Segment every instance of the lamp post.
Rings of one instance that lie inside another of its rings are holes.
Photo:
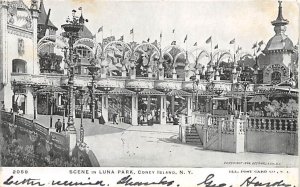
[[[81,89],[77,90],[77,93],[80,97],[80,106],[81,114],[80,129],[80,142],[83,143],[84,141],[84,135],[83,120],[83,95],[85,94],[85,90],[84,89]]]
[[[65,131],[65,117],[66,113],[65,115],[66,109],[66,107],[67,99],[63,98],[62,101],[63,99],[63,122],[62,120],[63,126],[63,131]],[[64,94],[63,97],[65,96]]]
[[[194,104],[194,94],[196,90],[196,96],[195,105],[193,105],[194,107],[192,108],[196,111],[198,111],[198,89],[194,88],[197,86],[198,87],[200,81],[199,80],[198,78],[197,80],[195,75],[191,76],[190,78],[193,82],[193,90],[192,94],[193,102]]]
[[[243,85],[244,97],[244,113],[246,116],[247,110],[247,102],[246,91],[249,85],[249,82],[241,82],[242,87]]]
[[[88,88],[90,88],[91,104],[91,109],[92,113],[91,117],[91,121],[94,122],[95,116],[95,102],[94,95],[95,89],[94,91],[95,85],[95,79],[97,74],[98,76],[98,72],[100,68],[101,67],[96,66],[94,59],[93,61],[92,59],[90,67],[89,65],[88,68],[90,75],[91,73],[92,78],[91,87]]]
[[[72,10],[72,19],[67,18],[66,23],[61,26],[64,30],[65,31],[62,35],[63,37],[68,38],[68,45],[69,43],[68,49],[67,47],[69,53],[67,58],[67,51],[66,49],[65,55],[66,59],[65,60],[68,66],[68,80],[69,90],[68,95],[69,93],[69,99],[68,122],[68,126],[73,126],[74,124],[74,119],[73,115],[74,105],[75,104],[73,100],[74,98],[74,93],[73,95],[74,89],[74,64],[75,66],[74,58],[73,53],[74,55],[74,45],[75,41],[79,38],[79,31],[83,29],[84,23],[88,21],[82,17],[82,14],[79,19],[76,15],[75,17],[76,10]]]
[[[13,95],[13,104],[12,102],[13,107],[12,105],[13,112],[17,112],[15,97],[17,89],[16,90],[17,84],[15,78],[12,83]]]
[[[51,86],[51,89],[49,93],[50,95],[50,128],[52,128],[53,124],[53,107],[55,100],[54,91],[53,93],[53,89]]]
[[[33,94],[33,98],[34,112],[34,119],[36,119],[37,115],[36,117],[37,111],[36,107],[37,97],[37,92],[39,88],[38,86],[34,85],[32,85]]]

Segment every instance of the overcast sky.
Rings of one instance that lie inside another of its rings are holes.
[[[236,37],[236,44],[241,46],[246,50],[250,50],[254,42],[262,40],[266,43],[274,34],[273,27],[270,22],[276,19],[278,11],[278,4],[276,0],[259,0],[247,1],[243,0],[219,1],[154,1],[112,1],[90,0],[44,0],[46,11],[50,8],[52,9],[50,18],[55,25],[60,29],[60,25],[64,23],[67,16],[71,15],[71,10],[79,7],[83,7],[83,13],[85,18],[90,19],[86,26],[95,34],[99,27],[103,26],[104,30],[104,36],[115,35],[117,39],[123,34],[125,41],[131,41],[130,29],[134,27],[134,33],[135,41],[140,42],[149,38],[151,42],[158,38],[161,31],[163,35],[163,46],[169,45],[174,38],[180,44],[184,47],[183,43],[186,33],[188,36],[187,45],[192,46],[196,41],[200,47],[210,48],[204,41],[211,35],[213,38],[213,45],[219,44],[219,48],[226,49],[230,48],[229,41]],[[283,1],[283,16],[290,21],[286,33],[292,40],[296,44],[298,40],[299,16],[299,9],[296,0],[292,1]],[[175,29],[175,35],[171,34],[173,29]]]

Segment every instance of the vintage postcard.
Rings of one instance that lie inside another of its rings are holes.
[[[219,187],[224,186],[299,186],[298,127],[299,86],[298,81],[299,41],[299,2],[295,0],[240,0],[188,1],[154,0],[141,1],[129,0],[0,0],[0,186],[193,186]]]

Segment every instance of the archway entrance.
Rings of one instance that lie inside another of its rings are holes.
[[[27,66],[26,68],[27,62],[21,59],[14,59],[12,62],[12,72],[15,73],[27,73]]]

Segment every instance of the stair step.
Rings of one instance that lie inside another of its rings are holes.
[[[186,134],[186,136],[200,136],[197,134]]]

